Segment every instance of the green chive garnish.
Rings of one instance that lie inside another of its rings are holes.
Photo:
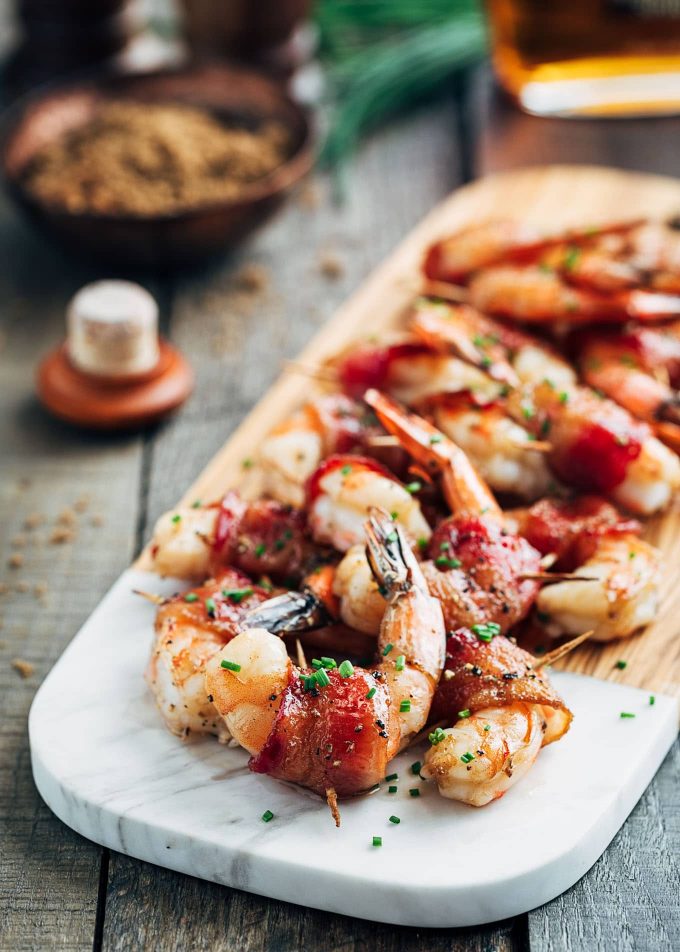
[[[428,540],[425,538],[420,538],[417,540],[417,544],[420,551],[425,551],[423,550],[427,549],[428,544]]]
[[[342,466],[340,471],[342,475],[348,475],[350,474],[352,470],[352,466],[350,465],[345,465],[343,466]]]
[[[324,668],[318,669],[313,676],[317,684],[321,687],[327,687],[330,683],[330,679]]]
[[[430,742],[433,746],[438,744],[447,737],[441,727],[437,727],[433,732],[428,735]]]
[[[192,508],[196,509],[201,507],[201,501],[200,499],[196,499],[191,505]]]
[[[393,823],[393,824],[397,825],[401,822],[399,817],[393,815],[389,817],[389,822]]]
[[[486,724],[483,729],[486,732],[490,731],[490,729],[491,729],[489,724]]]
[[[464,710],[458,712],[458,717],[462,719],[465,719],[470,717],[471,716],[471,712],[468,708]]]
[[[206,599],[204,603],[206,610],[209,615],[214,615],[216,611],[216,605],[214,599],[210,597]]]
[[[558,398],[560,403],[565,404],[568,402],[569,396],[568,392],[564,391],[562,391],[561,393],[560,391]]]
[[[247,469],[251,468],[253,465],[253,461],[249,458],[245,458],[242,462],[242,468]]]
[[[241,665],[237,663],[226,660],[221,660],[221,667],[227,670],[234,672],[239,672],[241,669]]]
[[[459,758],[463,763],[468,764],[472,762],[475,758],[474,754],[468,751]]]
[[[442,555],[435,558],[435,564],[439,567],[443,567],[451,569],[458,568],[462,565],[460,560],[456,558],[449,558],[446,556]]]
[[[500,634],[501,626],[497,623],[493,622],[471,625],[471,630],[475,633],[480,640],[489,643],[493,637]]]
[[[398,773],[393,773],[385,777],[385,781],[388,782],[394,781],[398,779]]]
[[[274,813],[270,810],[266,810],[262,815],[261,819],[265,822],[270,822],[274,817]]]
[[[620,718],[623,719],[628,719],[635,718],[636,715],[634,713],[626,712],[621,712],[620,714]]]
[[[378,836],[373,836],[372,839],[372,844],[374,847],[378,847],[382,846],[382,837]]]
[[[173,516],[171,521],[175,524],[179,523],[181,520],[181,516],[180,514],[176,514]]]
[[[418,788],[410,788],[409,791],[409,795],[412,797],[419,797],[420,795],[420,789]]]
[[[432,445],[440,443],[443,439],[442,435],[436,434],[435,434],[430,437],[429,442]]]
[[[398,787],[394,785],[388,787],[388,793],[391,794],[396,794],[398,789]]]
[[[392,650],[393,648],[393,644],[389,643],[383,648],[382,654],[383,656],[387,656]]]
[[[198,601],[198,595],[192,592],[188,592],[184,597],[185,602],[190,603],[192,603]]]
[[[354,672],[353,666],[349,660],[345,660],[339,666],[338,670],[342,678],[349,678],[353,676]]]
[[[222,595],[226,598],[235,603],[238,604],[244,599],[252,595],[253,593],[253,589],[249,587],[248,588],[227,590],[228,589],[222,590]]]
[[[396,531],[392,531],[386,538],[388,542],[397,542],[398,540],[398,534]]]
[[[320,660],[323,667],[327,669],[335,669],[337,666],[336,662],[333,658],[322,656]]]
[[[405,667],[405,655],[399,655],[395,661],[395,667],[397,671],[403,671]]]
[[[406,484],[405,488],[408,493],[413,494],[419,492],[422,487],[422,483],[418,481],[414,481]]]
[[[260,543],[255,547],[254,552],[255,556],[259,558],[260,557],[265,554],[266,548],[265,543]]]
[[[650,695],[649,698],[649,704],[650,706],[654,706],[655,702],[655,697],[654,695]]]
[[[423,764],[419,761],[417,761],[412,764],[410,768],[413,775],[419,776]]]
[[[410,712],[411,708],[411,703],[410,699],[405,699],[400,702],[399,710],[401,713]]]
[[[618,660],[615,664],[615,668],[619,670],[624,670],[627,666],[628,662],[625,660]]]
[[[367,692],[366,697],[366,699],[372,699],[375,695],[377,691],[377,687],[373,687]]]

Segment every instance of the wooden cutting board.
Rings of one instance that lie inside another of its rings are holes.
[[[358,339],[400,327],[418,285],[420,261],[429,243],[463,226],[490,218],[517,217],[551,230],[602,223],[641,216],[663,217],[680,212],[680,180],[589,166],[550,166],[514,171],[485,178],[456,192],[428,215],[340,309],[300,355],[299,364],[314,367]],[[661,606],[655,622],[643,632],[626,640],[606,645],[586,644],[558,665],[565,669],[680,698],[680,514],[677,503],[669,512],[648,522],[644,535],[664,551]],[[266,433],[310,396],[310,379],[298,372],[284,372],[189,489],[180,503],[216,499],[229,488],[240,488],[247,496],[258,492],[255,478],[242,462],[252,458]],[[147,547],[136,562],[135,569],[153,569]],[[629,662],[623,671],[614,667],[619,658]]]

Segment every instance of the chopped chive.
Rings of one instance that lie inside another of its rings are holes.
[[[443,436],[439,434],[434,434],[429,438],[429,443],[432,445],[442,442],[443,438]]]
[[[451,569],[459,568],[462,564],[460,560],[456,558],[450,558],[446,556],[442,555],[435,558],[435,564],[439,567],[443,567]]]
[[[620,714],[620,718],[623,719],[628,719],[635,718],[636,715],[634,713],[626,712],[621,712]]]
[[[245,458],[242,462],[242,468],[246,469],[250,469],[253,465],[253,461],[249,458]]]
[[[274,551],[282,551],[285,547],[285,541],[282,539],[277,539],[274,543]]]
[[[500,634],[501,628],[499,624],[494,622],[487,622],[489,623],[484,623],[472,625],[471,629],[477,636],[480,640],[489,643],[493,638],[495,636]]]
[[[197,499],[192,502],[191,507],[192,508],[196,509],[201,507],[201,499]]]
[[[216,611],[216,605],[214,599],[211,597],[206,598],[204,603],[206,610],[209,615],[214,616]]]
[[[403,671],[405,667],[405,655],[399,655],[395,661],[395,667],[397,671]]]
[[[390,514],[390,518],[393,522],[397,521],[398,517],[398,512],[394,511],[393,510]],[[392,541],[397,541],[389,537],[387,537]]]
[[[366,697],[366,699],[372,699],[375,695],[377,691],[377,687],[373,687],[367,692]]]
[[[419,760],[410,765],[412,766],[410,768],[412,774],[418,776],[420,773],[422,766],[422,764]]]
[[[628,662],[625,660],[619,660],[615,663],[614,667],[619,670],[624,670],[627,666]]]
[[[564,391],[560,392],[558,397],[560,404],[564,404],[568,403],[569,395],[567,391]]]
[[[447,737],[441,727],[437,727],[433,732],[428,735],[430,743],[434,746],[438,744]]]
[[[172,518],[172,523],[176,524],[180,522],[182,518],[180,514],[174,514]]]
[[[465,719],[470,717],[471,716],[471,712],[468,708],[458,712],[458,717],[462,719]]]
[[[398,779],[398,773],[393,773],[385,777],[385,781],[388,782],[394,781]]]
[[[348,678],[352,677],[354,673],[354,669],[352,663],[348,660],[344,660],[339,666],[338,670],[342,678]]]
[[[468,764],[475,760],[475,755],[468,751],[462,755],[461,755],[460,759],[463,763]]]
[[[401,713],[410,712],[411,708],[411,703],[410,699],[405,699],[400,702],[399,710]]]
[[[406,484],[405,488],[408,493],[413,494],[419,492],[422,487],[422,483],[418,481],[414,481]]]
[[[420,789],[418,788],[410,788],[409,791],[409,795],[412,797],[419,797],[420,795]]]
[[[417,540],[417,544],[420,551],[423,551],[427,549],[428,545],[428,540],[422,537]]]
[[[654,706],[655,702],[655,697],[654,695],[650,695],[649,698],[649,704],[650,706]]]
[[[239,672],[241,669],[241,665],[237,663],[226,660],[221,660],[221,667],[227,670],[234,672]]]
[[[393,531],[388,534],[386,538],[388,542],[397,542],[398,540],[398,533],[395,531]]]
[[[393,648],[393,644],[389,643],[383,648],[382,654],[383,656],[387,656],[392,650]]]
[[[398,790],[398,788],[396,785],[392,785],[388,787],[388,793],[391,794],[396,794]]]
[[[631,559],[631,560],[635,558],[636,554],[634,551],[629,551],[629,559]]]
[[[323,666],[321,661],[319,659],[313,658],[311,664],[312,668],[316,670],[320,669]]]
[[[188,603],[192,603],[198,601],[198,595],[192,592],[188,592],[184,597],[184,601]]]
[[[528,405],[524,405],[521,409],[522,414],[527,420],[532,418],[536,413],[535,407]]]
[[[274,817],[274,813],[270,810],[266,810],[262,815],[261,819],[265,822],[270,822]]]
[[[571,246],[567,251],[565,255],[563,265],[566,270],[571,271],[575,266],[581,254],[581,249],[577,246]]]
[[[352,466],[348,464],[342,466],[340,471],[342,475],[346,475],[350,474],[352,470]]]
[[[373,836],[372,839],[372,845],[375,847],[381,847],[382,845],[382,837],[380,836]]]
[[[389,817],[389,822],[393,823],[393,824],[397,825],[401,822],[399,817],[393,815]]]
[[[486,732],[490,731],[490,725],[488,724],[486,724],[483,729]]]
[[[321,687],[327,687],[330,683],[330,679],[327,674],[325,669],[323,668],[318,669],[313,676],[317,684]]]
[[[327,669],[335,669],[337,666],[336,662],[333,658],[322,656],[320,660],[323,667]]]
[[[238,605],[243,600],[253,594],[253,589],[249,587],[241,589],[226,589],[221,591],[223,596]]]
[[[254,552],[255,556],[259,558],[260,557],[265,554],[266,548],[265,543],[260,543],[255,547]]]

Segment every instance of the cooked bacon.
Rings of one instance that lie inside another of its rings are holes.
[[[388,688],[366,671],[355,671],[350,678],[343,678],[337,670],[326,671],[331,683],[325,688],[306,692],[298,672],[294,673],[283,695],[273,728],[263,748],[250,762],[250,770],[307,787],[324,796],[331,787],[341,799],[365,791],[384,778],[388,761],[394,754],[399,735],[398,723],[390,712]],[[374,697],[366,697],[372,688],[376,688]]]
[[[486,708],[503,707],[519,702],[538,704],[554,710],[555,714],[550,718],[544,744],[558,740],[568,729],[573,716],[562,699],[540,669],[534,670],[536,659],[502,634],[485,641],[468,628],[460,628],[450,634],[447,643],[445,668],[434,698],[430,720],[456,720],[460,711],[468,710],[472,713]]]
[[[309,551],[309,544],[305,532],[305,517],[303,512],[275,501],[262,499],[252,502],[245,502],[235,491],[229,491],[219,505],[213,548],[213,563],[218,566],[227,564],[237,567],[255,578],[264,575],[279,581],[296,580],[301,573]]]
[[[497,622],[505,632],[526,616],[538,593],[539,583],[521,576],[538,572],[540,568],[540,554],[522,537],[511,534],[493,518],[454,516],[442,521],[433,534],[428,551],[431,562],[424,563],[423,569],[431,593],[441,600],[446,626],[451,629],[486,621]]]
[[[545,499],[540,500],[527,509],[519,510],[509,515],[517,519],[519,533],[543,555],[553,553],[558,556],[555,566],[564,571],[571,571],[584,562],[593,554],[598,539],[606,535],[637,534],[642,530],[638,520],[622,516],[613,505],[598,496],[584,496],[571,500]]]
[[[421,342],[404,342],[385,346],[359,345],[339,358],[335,366],[341,386],[345,393],[355,397],[361,397],[368,388],[390,391],[393,366],[396,361],[433,353],[431,348]]]
[[[215,634],[215,643],[225,644],[238,633],[240,622],[247,613],[275,595],[277,591],[257,585],[244,573],[234,568],[229,567],[220,570],[214,577],[189,592],[175,595],[159,607],[156,618],[156,631],[163,629],[169,632],[173,626],[188,626],[194,629],[203,629]]]

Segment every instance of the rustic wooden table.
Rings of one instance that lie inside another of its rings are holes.
[[[654,950],[680,948],[680,757],[677,746],[611,846],[581,882],[549,905],[514,920],[474,929],[424,931],[378,925],[272,901],[192,879],[99,848],[62,825],[42,803],[32,783],[25,721],[34,691],[85,618],[140,547],[156,517],[178,497],[278,373],[283,358],[294,355],[371,268],[436,201],[463,182],[486,171],[536,162],[573,161],[612,164],[672,174],[676,172],[680,122],[557,122],[523,117],[494,95],[484,69],[456,85],[444,99],[374,137],[358,155],[345,206],[333,206],[327,181],[318,178],[241,250],[210,269],[184,277],[140,276],[161,301],[165,330],[190,358],[198,375],[196,393],[172,423],[143,435],[111,438],[83,435],[50,419],[35,402],[32,377],[36,361],[63,333],[65,303],[78,285],[106,274],[106,269],[80,265],[34,235],[6,204],[0,205],[0,613],[0,818],[2,822],[0,949],[255,950],[321,949]],[[243,266],[261,264],[265,285],[255,290],[243,286]],[[35,671],[24,680],[11,662],[18,658],[32,663]]]

